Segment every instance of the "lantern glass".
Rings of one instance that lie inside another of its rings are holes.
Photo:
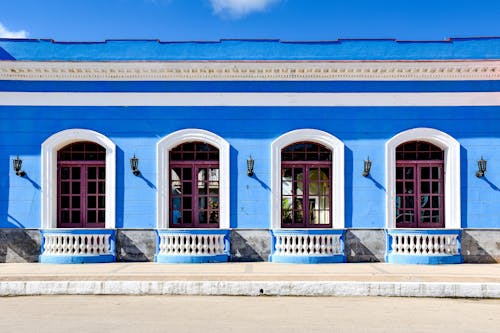
[[[478,160],[478,171],[476,172],[476,176],[479,177],[483,177],[485,174],[487,167],[487,161],[483,159],[483,157],[480,158],[482,159]]]
[[[140,173],[138,166],[139,160],[134,154],[133,158],[130,159],[130,164],[132,171],[134,175],[138,176]]]
[[[368,156],[368,159],[364,161],[364,166],[362,175],[365,177],[367,177],[370,173],[372,163]]]
[[[247,175],[249,176],[253,176],[254,172],[254,163],[255,163],[254,159],[250,156],[247,160]]]

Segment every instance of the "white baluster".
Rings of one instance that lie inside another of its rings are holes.
[[[416,249],[416,254],[421,254],[422,244],[421,246],[422,241],[422,237],[419,235],[417,236],[416,237],[416,244],[415,251]]]

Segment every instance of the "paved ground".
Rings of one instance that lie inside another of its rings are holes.
[[[452,332],[456,333],[497,332],[500,326],[500,300],[406,298],[364,297],[248,297],[191,296],[39,296],[35,297],[0,297],[0,333],[19,332],[118,332],[122,333],[155,332],[243,332],[287,332],[362,332]]]
[[[387,282],[467,282],[500,283],[500,264],[425,265],[402,265],[377,263],[318,264],[314,265],[296,264],[280,264],[265,262],[255,263],[190,264],[127,263],[69,265],[53,264],[20,264],[4,263],[0,265],[0,281],[97,281],[159,281],[311,281],[353,281],[364,282],[368,281]]]
[[[191,264],[123,263],[72,265],[53,265],[52,264],[0,264],[0,296],[69,295],[224,295],[240,296],[250,295],[303,296],[393,296],[500,298],[500,264],[424,265],[399,265],[380,263],[301,265],[297,264],[255,263]]]

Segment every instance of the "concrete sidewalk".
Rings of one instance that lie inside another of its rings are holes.
[[[125,263],[68,265],[34,264],[0,264],[0,295],[98,294],[173,295],[278,295],[343,296],[388,296],[500,298],[500,264],[422,265],[400,265],[380,263],[358,263],[307,265],[262,263],[185,264]]]

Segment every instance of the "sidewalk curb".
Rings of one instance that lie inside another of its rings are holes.
[[[197,281],[5,281],[0,283],[0,296],[68,295],[196,295],[241,296],[257,296],[261,295],[274,296],[377,296],[400,297],[439,297],[472,298],[500,298],[500,283],[466,283],[444,282],[357,282],[335,281]]]

